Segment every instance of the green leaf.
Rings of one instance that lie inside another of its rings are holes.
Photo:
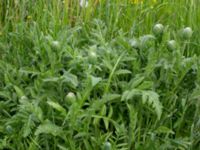
[[[103,95],[103,98],[102,99],[108,102],[109,101],[113,101],[118,99],[122,96],[119,94],[111,94],[110,93]]]
[[[101,109],[100,115],[103,116],[107,115],[106,114],[106,108],[107,110],[106,105],[103,105],[103,107]]]
[[[91,76],[91,81],[92,87],[95,87],[102,79],[103,78]]]
[[[27,74],[28,75],[28,74],[31,74],[32,77],[36,75],[39,75],[40,74],[40,72],[35,71],[28,68],[20,69],[19,72],[24,74]],[[24,70],[25,69],[25,70]]]
[[[134,142],[136,137],[135,138],[136,133],[136,129],[138,120],[138,116],[137,118],[138,114],[137,112],[134,108],[134,106],[127,103],[127,107],[129,111],[129,121],[130,119],[129,128],[129,135],[130,139],[129,137],[129,142]]]
[[[51,78],[46,78],[42,80],[45,82],[57,82],[61,80],[61,78],[57,77],[49,77]]]
[[[91,145],[87,139],[84,139],[83,141],[86,149],[89,150],[93,150],[93,147],[92,149]]]
[[[156,131],[158,133],[170,134],[174,134],[173,130],[169,129],[169,128],[164,126],[160,126]]]
[[[44,124],[39,125],[35,132],[36,137],[37,136],[41,134],[52,134],[54,136],[61,136],[63,132],[62,128],[61,128],[58,126],[54,124],[48,120],[43,123]]]
[[[123,101],[127,100],[127,97],[130,91],[126,90],[128,91],[124,91],[122,95],[121,101]]]
[[[152,89],[153,85],[153,82],[151,81],[145,81],[141,83],[137,88],[141,90],[147,90]]]
[[[66,110],[58,103],[48,100],[47,102],[49,106],[50,106],[60,112],[65,116],[66,114]]]
[[[14,88],[16,92],[18,97],[20,98],[25,95],[22,89],[21,90],[18,86],[14,86]]]
[[[30,135],[32,129],[31,128],[32,123],[33,125],[32,116],[33,115],[29,115],[28,119],[24,126],[23,133],[23,137],[26,137]]]
[[[0,97],[8,99],[10,99],[10,95],[8,91],[0,91]]]
[[[103,106],[100,113],[101,116],[106,116],[107,110],[107,109],[106,105],[103,105]],[[109,124],[109,122],[108,118],[103,118],[104,124],[107,131]]]
[[[159,96],[156,92],[152,91],[142,91],[142,100],[143,104],[147,104],[146,103],[150,105],[152,105],[156,112],[158,117],[158,119],[160,119],[162,112],[162,106],[159,100]]]
[[[119,69],[121,70],[118,70],[114,73],[117,75],[131,74],[132,72],[129,70],[123,69]]]
[[[132,99],[134,96],[137,96],[141,94],[141,91],[136,89],[133,89],[129,91],[130,90],[128,90],[124,92],[123,91],[122,100],[123,101]]]
[[[109,124],[109,119],[107,118],[103,118],[104,124],[105,125],[105,129],[108,130]]]
[[[61,150],[69,150],[69,149],[62,145],[58,144],[58,148]]]
[[[138,86],[144,81],[145,77],[141,76],[139,76],[135,77],[135,78],[131,80],[130,85],[131,89],[136,88]]]
[[[142,96],[142,100],[143,104],[147,104],[146,103],[153,107],[158,117],[158,119],[160,119],[162,112],[162,106],[159,100],[159,96],[156,92],[152,91],[148,91],[136,89],[131,89],[133,90],[128,90],[123,93],[122,98],[121,100],[124,101],[131,100],[133,97],[138,96]]]
[[[64,78],[63,82],[65,82],[69,83],[71,87],[77,87],[78,85],[78,80],[77,76],[71,73],[67,72],[65,72],[63,76]]]
[[[111,118],[113,114],[113,109],[112,104],[109,108],[109,110],[108,117]]]

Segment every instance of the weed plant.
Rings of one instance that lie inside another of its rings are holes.
[[[199,57],[200,41],[199,35],[200,17],[199,0],[158,0],[154,4],[148,1],[142,3],[134,4],[127,0],[115,0],[89,1],[88,8],[80,7],[79,1],[62,0],[1,0],[0,5],[0,139],[0,149],[19,150],[95,150],[196,150],[200,149],[200,64]]]

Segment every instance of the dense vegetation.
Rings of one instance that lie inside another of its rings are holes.
[[[0,5],[0,149],[19,150],[35,150],[39,149],[56,150],[92,150],[96,149],[109,150],[200,150],[200,27],[200,1],[196,0],[152,0],[142,2],[126,0],[90,0],[87,7],[80,6],[79,0],[1,0]]]

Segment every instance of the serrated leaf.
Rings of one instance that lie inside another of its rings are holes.
[[[130,100],[131,99],[135,96],[137,96],[141,94],[141,91],[136,89],[131,89],[133,90],[128,90],[124,92],[123,93],[122,97],[122,101],[126,100]]]
[[[69,149],[62,145],[58,144],[57,147],[58,145],[59,150],[69,150]]]
[[[28,137],[26,136],[30,135],[31,131],[31,124],[33,124],[32,117],[32,115],[29,115],[28,120],[25,124],[23,131],[23,137]]]
[[[110,70],[112,70],[113,66],[112,66],[111,62],[105,59],[104,61],[103,59],[104,66],[106,67]]]
[[[8,99],[10,99],[10,97],[9,92],[5,91],[0,91],[0,97]]]
[[[173,130],[169,129],[169,128],[164,126],[160,126],[156,131],[158,133],[170,134],[174,134]]]
[[[22,89],[21,90],[18,86],[14,86],[14,88],[16,92],[18,97],[20,98],[25,95]]]
[[[108,117],[111,118],[113,114],[113,107],[111,106],[110,105],[109,110]]]
[[[109,122],[108,118],[103,118],[104,124],[107,131],[109,126]]]
[[[131,90],[132,88],[136,88],[138,86],[144,81],[145,77],[141,76],[137,76],[139,77],[135,77],[130,83]]]
[[[91,76],[91,81],[92,87],[95,87],[102,79],[103,78]]]
[[[123,69],[119,69],[121,70],[118,70],[114,73],[117,75],[131,74],[132,72],[129,70]]]
[[[127,96],[126,100],[130,100],[131,99],[135,96],[136,96],[140,95],[141,91],[136,89],[132,89],[131,92],[130,90]]]
[[[103,96],[103,100],[108,101],[112,101],[120,98],[122,96],[119,94],[108,94],[110,93],[106,94]]]
[[[123,92],[122,96],[121,101],[123,101],[127,100],[127,97],[129,93],[128,89],[127,91]]]
[[[151,40],[155,40],[155,36],[148,34],[140,37],[141,45],[147,44],[145,43]]]
[[[158,119],[160,119],[162,112],[162,106],[159,100],[159,96],[156,92],[152,91],[142,91],[142,100],[143,104],[147,104],[146,103],[150,105],[154,108],[156,113],[158,117]]]
[[[87,139],[84,139],[83,141],[86,149],[88,150],[92,150],[94,148],[92,148],[90,143],[89,143]]]
[[[52,77],[50,78],[46,78],[42,80],[45,82],[57,82],[61,80],[61,78],[57,77]]]
[[[31,74],[33,76],[41,74],[39,73],[41,72],[39,72],[29,69],[23,70],[25,69],[20,69],[19,72],[25,74]]]
[[[106,115],[106,105],[103,105],[103,107],[101,109],[100,115],[102,116]]]
[[[78,85],[78,80],[77,76],[71,73],[67,72],[65,72],[63,76],[64,79],[63,82],[67,82],[71,84],[72,87],[77,87]]]
[[[58,103],[48,100],[47,103],[48,105],[60,112],[65,116],[66,114],[66,110]]]
[[[141,83],[137,88],[141,90],[148,90],[152,88],[153,86],[153,82],[151,81],[145,81]]]
[[[74,137],[76,139],[80,138],[87,137],[88,133],[86,132],[81,132],[77,133]]]
[[[36,137],[37,136],[41,134],[52,134],[54,136],[59,136],[59,135],[61,136],[63,132],[62,128],[61,128],[58,126],[47,120],[47,122],[46,120],[43,124],[39,125],[35,132]]]

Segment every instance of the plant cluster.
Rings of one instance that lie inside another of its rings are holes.
[[[95,11],[89,0],[88,8],[80,8],[78,1],[58,1],[54,0],[50,2],[45,0],[37,1],[28,0],[13,1],[8,0],[0,2],[0,113],[0,149],[18,150],[95,150],[166,150],[170,149],[181,150],[200,150],[200,72],[199,49],[200,43],[198,25],[200,18],[197,7],[198,2],[184,0],[180,2],[169,3],[165,0],[156,1],[154,8],[150,8],[146,3],[132,5],[129,0],[123,2],[119,0],[113,0],[99,1]],[[180,17],[171,13],[178,9],[181,13]]]

